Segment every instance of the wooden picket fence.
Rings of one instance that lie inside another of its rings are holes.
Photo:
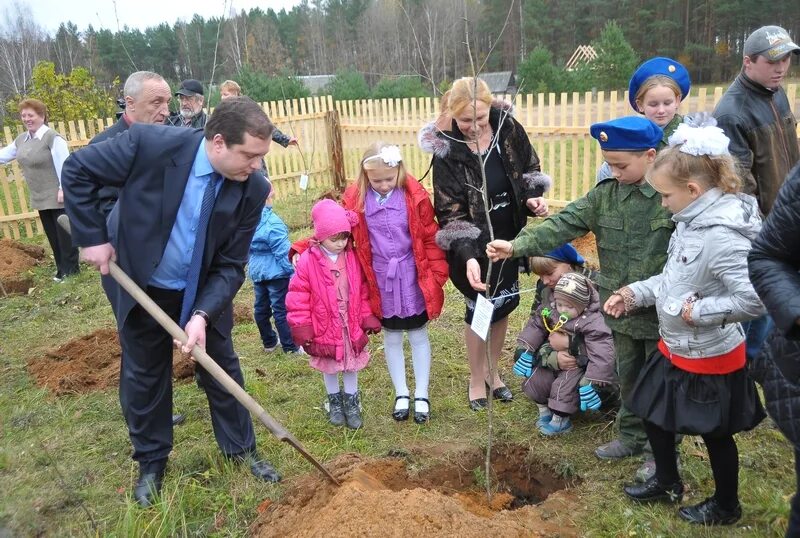
[[[276,193],[281,197],[303,195],[299,182],[301,174],[309,175],[308,194],[330,189],[342,189],[347,179],[357,177],[361,155],[368,145],[378,140],[394,143],[400,146],[407,169],[417,177],[423,176],[429,168],[430,156],[418,149],[416,137],[418,128],[436,118],[439,112],[438,100],[430,98],[382,99],[377,100],[335,101],[330,96],[262,103],[263,108],[282,131],[299,139],[300,147],[284,149],[274,145],[266,159]],[[542,162],[542,169],[553,177],[554,187],[548,195],[551,206],[560,207],[587,192],[595,184],[595,173],[602,161],[602,156],[588,130],[589,124],[632,113],[626,92],[595,92],[504,96],[515,105],[514,117],[523,124]],[[26,187],[17,163],[0,167],[0,236],[16,238],[36,235],[43,231],[35,211],[29,209]],[[61,122],[51,126],[65,137],[71,150],[78,149],[115,120],[109,118]],[[680,107],[683,114],[699,111],[711,111],[723,94],[724,87],[694,89]],[[789,84],[786,90],[792,109],[800,113],[800,98],[796,84]],[[4,132],[5,144],[11,143],[17,135],[6,126]],[[431,190],[431,173],[422,182]]]

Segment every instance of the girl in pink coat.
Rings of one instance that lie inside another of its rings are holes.
[[[309,248],[300,256],[286,296],[287,316],[294,340],[310,355],[310,366],[322,373],[328,395],[329,419],[332,424],[356,429],[362,426],[358,393],[357,372],[365,367],[369,361],[367,333],[379,333],[382,324],[371,312],[366,279],[352,248],[351,227],[359,222],[357,215],[326,199],[315,204],[311,212],[314,228],[314,237]],[[340,388],[338,373],[342,373],[343,392]]]

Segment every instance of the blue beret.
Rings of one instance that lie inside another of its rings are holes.
[[[565,243],[565,244],[551,251],[544,256],[560,262],[567,263],[571,265],[584,265],[585,260],[570,243]]]
[[[627,116],[591,125],[590,130],[591,136],[599,141],[602,150],[619,151],[643,151],[653,148],[657,148],[663,137],[663,130],[652,121],[641,116]]]
[[[660,75],[668,77],[675,81],[681,92],[681,99],[684,100],[688,95],[691,85],[689,73],[683,65],[673,59],[665,57],[656,57],[648,60],[641,64],[634,73],[629,82],[629,103],[636,112],[639,112],[635,98],[640,88],[647,80],[653,76]]]

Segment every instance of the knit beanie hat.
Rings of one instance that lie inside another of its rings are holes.
[[[345,209],[334,201],[329,199],[323,199],[315,204],[311,211],[311,215],[314,226],[314,238],[319,241],[323,241],[334,235],[344,232],[350,233],[353,227],[358,221],[358,216],[353,212]]]
[[[554,290],[554,297],[565,299],[575,306],[585,308],[587,307],[590,299],[589,283],[585,277],[577,273],[565,273],[556,284]]]

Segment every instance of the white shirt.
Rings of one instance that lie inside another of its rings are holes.
[[[319,246],[322,251],[331,261],[335,263],[340,255],[337,253],[333,253],[328,250],[323,246],[320,244]]]
[[[63,164],[69,155],[69,151],[66,141],[60,136],[56,136],[53,141],[51,153],[55,170],[59,183],[59,190],[61,187],[61,173]],[[0,150],[0,164],[5,164],[16,159],[17,153],[16,140],[9,145]],[[33,138],[41,140],[45,133],[50,129],[47,125],[43,124],[31,137],[30,132],[26,132],[23,141],[25,142]]]

